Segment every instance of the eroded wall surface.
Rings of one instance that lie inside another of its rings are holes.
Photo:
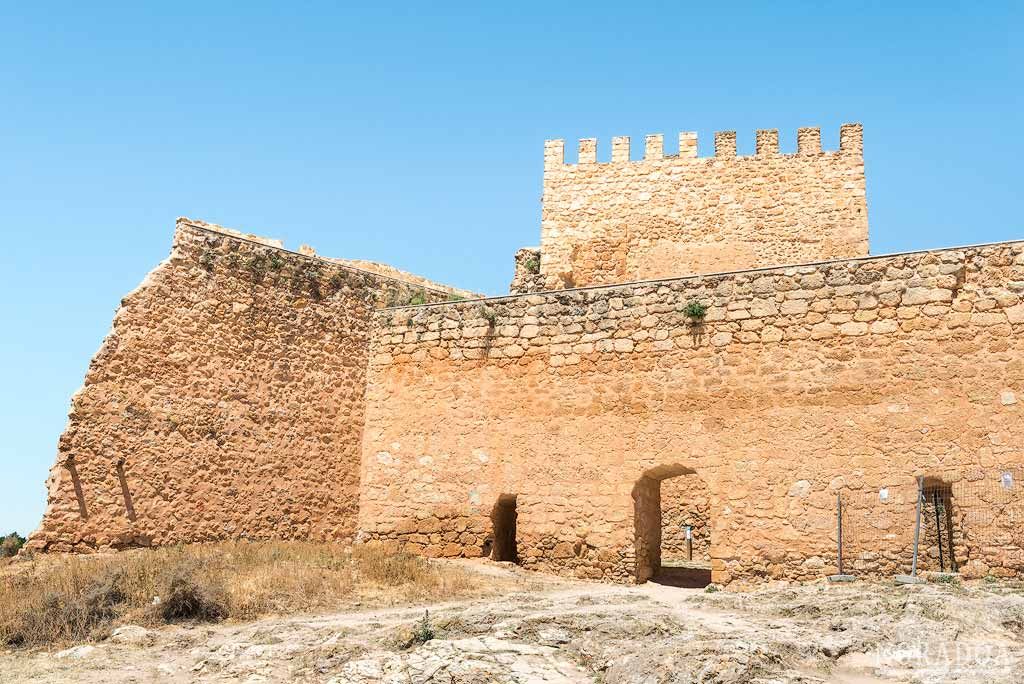
[[[282,538],[340,540],[352,537],[356,519],[367,350],[371,312],[388,301],[444,300],[450,291],[421,281],[412,284],[281,249],[279,243],[188,220],[179,220],[170,257],[153,270],[139,287],[123,299],[112,328],[89,367],[83,387],[76,393],[48,485],[48,506],[42,525],[29,541],[32,549],[76,551],[234,538]]]
[[[822,152],[819,128],[799,130],[797,154],[779,154],[778,131],[757,131],[757,154],[737,157],[735,131],[716,134],[714,158],[698,158],[696,133],[680,133],[679,155],[665,156],[662,135],[648,136],[643,160],[630,160],[629,137],[613,138],[611,162],[597,162],[596,139],[580,140],[577,164],[566,164],[562,139],[546,142],[542,216],[541,269],[547,289],[672,277],[868,255],[868,229],[861,125],[848,123],[840,129],[840,150]]]
[[[379,312],[370,356],[359,525],[361,538],[386,540],[406,549],[432,556],[479,556],[488,546],[491,511],[500,494],[517,494],[518,557],[526,567],[631,582],[639,565],[634,514],[645,473],[695,472],[708,487],[713,579],[720,584],[764,577],[814,579],[836,571],[836,495],[867,502],[871,507],[854,561],[860,574],[908,572],[912,547],[913,507],[904,500],[918,476],[936,472],[983,473],[1024,463],[1021,399],[1024,394],[1024,242],[843,261],[824,264],[518,296],[501,299]],[[1002,516],[964,550],[963,569],[974,574],[1019,574],[1024,568],[1024,541],[1019,523]],[[703,321],[684,313],[694,300],[709,306]]]

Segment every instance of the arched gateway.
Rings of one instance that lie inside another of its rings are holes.
[[[649,469],[638,479],[633,489],[635,536],[635,580],[640,584],[651,579],[684,586],[705,586],[711,582],[710,566],[711,548],[709,511],[710,505],[707,487],[694,469],[678,464],[666,464]],[[666,480],[671,480],[674,487],[662,486]]]

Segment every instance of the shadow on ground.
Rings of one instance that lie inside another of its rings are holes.
[[[703,588],[711,584],[711,568],[677,567],[670,567],[662,566],[650,581],[661,585],[685,588]]]

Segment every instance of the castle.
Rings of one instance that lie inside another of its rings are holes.
[[[861,125],[842,125],[838,150],[823,152],[818,128],[799,129],[796,154],[780,154],[778,131],[757,131],[755,155],[737,156],[735,132],[717,133],[714,157],[698,158],[696,134],[680,133],[678,154],[666,155],[662,136],[647,136],[642,160],[632,160],[629,138],[613,138],[610,161],[598,161],[596,140],[580,140],[577,163],[566,163],[563,140],[545,143],[541,247],[520,249],[510,295],[485,298],[379,265],[285,250],[278,242],[179,218],[170,256],[124,299],[73,403],[50,478],[48,510],[28,546],[39,550],[82,551],[239,538],[377,541],[427,556],[489,556],[531,568],[612,581],[644,581],[666,570],[675,555],[723,585],[769,578],[813,579],[841,571],[872,576],[948,566],[968,576],[1024,574],[1024,450],[1024,241],[870,257]]]

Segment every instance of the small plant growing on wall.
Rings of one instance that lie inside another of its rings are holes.
[[[694,322],[698,322],[703,321],[707,313],[708,306],[696,300],[690,300],[683,310],[683,313]]]
[[[259,254],[251,256],[247,263],[248,270],[252,273],[254,280],[261,280],[265,275],[267,271],[267,261],[265,256]]]
[[[233,252],[227,256],[225,260],[228,267],[232,269],[237,269],[241,263],[241,259],[238,254]]]
[[[425,291],[420,291],[413,294],[409,299],[408,304],[411,305],[422,305],[426,303],[426,296]]]
[[[320,287],[320,281],[322,274],[320,267],[312,263],[304,269],[302,274],[311,295],[313,299],[318,300],[322,299],[322,293]]]
[[[447,302],[455,302],[462,301],[466,300],[466,297],[460,294],[452,293],[447,296]]]
[[[538,256],[534,256],[526,261],[525,266],[527,271],[531,274],[535,275],[539,273],[540,269],[540,260]]]
[[[497,318],[497,314],[492,308],[488,307],[483,307],[481,310],[481,314],[484,319],[488,322],[489,326],[494,327],[496,324]]]
[[[204,270],[211,271],[213,270],[215,259],[215,254],[211,251],[205,251],[201,256],[199,260],[200,265]]]
[[[340,272],[336,272],[330,276],[328,283],[330,289],[334,294],[343,288],[345,281],[343,276]]]
[[[279,271],[284,267],[285,263],[283,258],[279,254],[273,253],[269,259],[269,268],[274,271]]]

